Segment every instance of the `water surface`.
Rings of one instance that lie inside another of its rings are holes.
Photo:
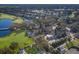
[[[11,33],[11,30],[9,29],[12,24],[12,20],[10,19],[0,19],[0,37],[6,36],[7,35]]]

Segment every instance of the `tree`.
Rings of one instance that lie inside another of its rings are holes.
[[[57,49],[52,48],[54,47],[50,47],[49,50],[50,53],[53,54],[59,54],[61,52]]]
[[[62,40],[52,43],[52,46],[55,48],[61,45],[66,42],[66,39],[62,39]]]
[[[12,42],[10,46],[8,47],[13,50],[14,50],[19,48],[19,44],[16,42]]]
[[[34,54],[38,53],[38,49],[37,45],[32,45],[32,47],[29,46],[25,48],[26,52],[30,54]]]

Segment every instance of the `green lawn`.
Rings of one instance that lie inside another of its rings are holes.
[[[25,33],[24,32],[18,33],[20,34],[14,35],[17,33],[11,32],[13,33],[5,37],[0,37],[0,48],[8,47],[12,42],[18,42],[20,47],[22,47],[20,48],[33,44],[31,43],[35,43],[34,42],[32,38],[25,37]],[[22,23],[23,21],[24,20],[20,17],[17,17],[13,15],[6,14],[2,13],[0,13],[0,19],[5,19],[3,18],[7,19],[11,19],[13,22],[14,23]]]
[[[32,38],[25,37],[24,32],[20,33],[16,35],[14,34],[16,33],[12,33],[11,35],[4,37],[0,38],[0,48],[8,47],[9,46],[11,42],[18,42],[20,47],[22,48],[23,47],[33,44],[34,42]]]

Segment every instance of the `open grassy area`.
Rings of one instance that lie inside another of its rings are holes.
[[[5,19],[3,18],[7,19],[11,19],[14,23],[23,23],[23,19],[21,17],[17,17],[13,15],[6,14],[2,13],[0,13],[0,19]]]
[[[17,33],[12,32],[11,34],[5,37],[0,37],[0,48],[8,47],[12,42],[18,42],[20,47],[22,48],[23,47],[33,44],[34,42],[32,38],[28,38],[27,35],[26,37],[24,32],[18,33],[20,34],[14,35]],[[0,13],[0,19],[10,19],[14,22],[12,23],[22,23],[23,21],[24,20],[20,17],[17,17],[13,15],[6,14],[2,13]]]
[[[11,43],[12,42],[18,42],[20,47],[22,48],[23,47],[28,46],[34,43],[33,39],[31,38],[25,37],[24,32],[23,32],[21,33],[20,33],[16,35],[14,34],[16,33],[12,33],[11,35],[4,37],[0,38],[0,48],[8,47]]]

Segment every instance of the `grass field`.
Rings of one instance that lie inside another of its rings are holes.
[[[16,33],[12,33],[11,35],[4,37],[0,38],[0,48],[8,47],[11,43],[12,42],[18,42],[21,49],[22,48],[26,46],[28,46],[34,43],[33,39],[31,38],[25,37],[24,32],[23,32],[21,33],[20,33],[16,35],[14,34]]]
[[[32,38],[28,38],[27,35],[25,38],[25,33],[24,32],[18,33],[20,34],[14,35],[17,33],[12,32],[11,34],[5,37],[0,37],[0,48],[8,47],[12,42],[18,42],[20,47],[22,47],[20,48],[33,44],[31,43],[35,43],[34,42]],[[5,19],[3,18],[7,19],[11,19],[13,22],[14,23],[22,23],[23,21],[24,20],[20,17],[17,17],[12,15],[0,13],[0,19]]]

